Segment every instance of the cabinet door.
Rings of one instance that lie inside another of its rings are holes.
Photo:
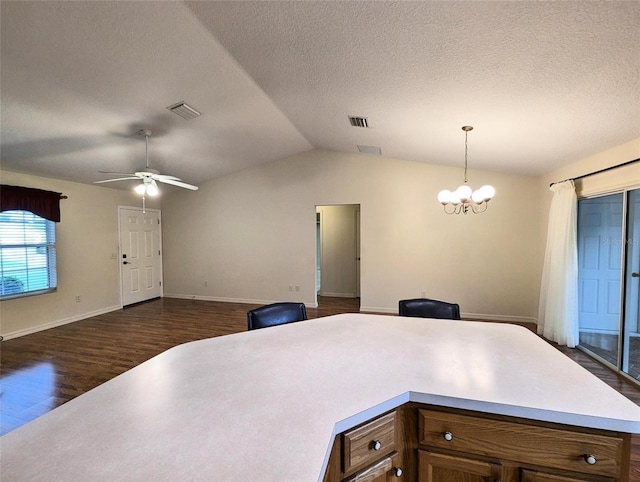
[[[586,480],[588,479],[569,477],[556,475],[530,470],[522,470],[522,482],[589,482],[593,480],[593,479]]]
[[[453,456],[433,453],[424,451],[419,451],[419,482],[492,482],[500,480],[500,466],[492,463]]]

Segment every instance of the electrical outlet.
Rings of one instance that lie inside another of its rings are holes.
[[[207,287],[208,287],[208,281],[204,281],[204,286]]]
[[[289,290],[290,292],[293,291],[293,285],[289,285]]]
[[[426,298],[426,291],[424,290],[422,291],[421,292],[421,296],[422,298]]]
[[[81,296],[77,295],[76,297],[75,295],[75,302],[81,302]]]
[[[300,286],[298,285],[295,286],[295,291],[298,292],[300,291]]]

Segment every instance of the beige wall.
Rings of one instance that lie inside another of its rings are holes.
[[[55,293],[8,300],[0,302],[0,333],[7,338],[26,334],[120,308],[119,260],[110,257],[118,252],[117,205],[140,206],[140,198],[126,191],[45,178],[23,174],[1,171],[0,180],[3,184],[16,185],[61,192],[69,197],[61,202],[61,222],[56,224],[58,289]],[[76,296],[80,296],[80,302],[75,302]]]
[[[470,170],[471,186],[492,183],[498,191],[486,214],[448,217],[434,198],[441,188],[455,188],[461,181],[462,169],[359,155],[350,155],[316,150],[208,182],[197,192],[177,191],[163,196],[163,230],[165,295],[260,303],[278,300],[300,300],[312,305],[315,300],[315,209],[316,205],[361,204],[362,310],[396,312],[398,298],[426,296],[459,302],[464,315],[497,319],[535,320],[550,200],[549,183],[580,175],[640,157],[640,139],[572,163],[539,179]],[[10,338],[120,308],[119,261],[110,257],[118,251],[117,205],[140,206],[140,198],[126,191],[1,171],[0,182],[62,192],[70,197],[61,203],[62,221],[56,228],[58,243],[58,292],[49,294],[0,302],[0,335]],[[636,175],[636,165],[616,175],[626,181]],[[301,292],[289,292],[288,285],[300,285]]]
[[[396,312],[398,299],[421,296],[423,291],[430,297],[459,302],[463,313],[469,316],[501,319],[532,320],[535,315],[538,287],[539,229],[538,179],[472,170],[469,174],[471,186],[493,183],[498,193],[486,212],[480,215],[446,216],[436,198],[438,190],[456,188],[462,181],[462,169],[375,157],[316,150],[217,179],[203,185],[198,192],[174,192],[163,199],[165,296],[194,297],[203,299],[256,302],[299,300],[312,305],[315,301],[315,205],[359,204],[361,208],[361,310]],[[290,284],[301,285],[300,293],[287,291]]]

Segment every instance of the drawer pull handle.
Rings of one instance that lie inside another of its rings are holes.
[[[585,454],[583,457],[586,463],[590,465],[595,465],[597,462],[597,458],[593,455],[589,454]]]
[[[375,440],[372,442],[372,446],[373,450],[378,451],[382,448],[382,444],[379,440]]]
[[[394,476],[397,477],[401,477],[403,473],[403,472],[402,468],[398,467],[396,467],[392,470],[394,470]]]
[[[449,441],[453,440],[453,434],[450,432],[448,431],[443,433],[443,438],[447,441]]]

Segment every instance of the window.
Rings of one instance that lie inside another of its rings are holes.
[[[0,213],[0,300],[8,299],[55,291],[57,286],[56,265],[55,223],[29,211],[17,210],[8,210]]]

